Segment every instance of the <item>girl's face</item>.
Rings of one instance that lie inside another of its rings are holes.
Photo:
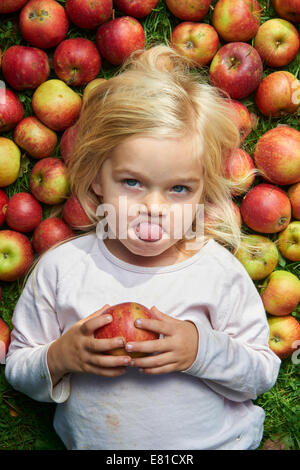
[[[201,165],[192,152],[191,139],[186,139],[139,137],[134,136],[128,138],[114,150],[102,165],[100,172],[92,186],[95,193],[103,198],[103,209],[110,231],[105,241],[106,246],[118,257],[134,264],[149,258],[163,257],[168,258],[177,251],[174,246],[183,236],[191,226],[196,214],[197,206],[200,202],[202,191],[202,170]]]

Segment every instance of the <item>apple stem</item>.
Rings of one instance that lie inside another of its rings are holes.
[[[115,20],[115,9],[113,9],[112,12],[112,20]]]

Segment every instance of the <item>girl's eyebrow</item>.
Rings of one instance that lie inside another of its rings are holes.
[[[147,179],[147,175],[143,174],[141,174],[138,172],[129,168],[124,167],[124,168],[121,167],[117,168],[119,167],[115,168],[114,173],[119,174],[129,174],[134,177],[138,179]],[[196,177],[194,173],[192,175],[184,177],[180,176],[176,177],[172,177],[172,181],[178,181],[187,183],[190,182],[190,183],[194,182],[198,183],[202,180],[201,179],[200,177]]]

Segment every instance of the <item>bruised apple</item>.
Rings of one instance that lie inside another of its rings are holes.
[[[125,302],[123,303],[117,304],[105,310],[105,315],[111,315],[113,319],[111,323],[104,326],[96,330],[94,334],[96,339],[104,339],[118,337],[123,337],[125,342],[134,341],[141,341],[154,340],[159,338],[159,334],[138,328],[135,327],[134,323],[136,319],[141,318],[154,318],[154,317],[150,310],[141,304],[134,302]],[[145,353],[137,352],[129,352],[124,349],[126,348],[118,348],[110,351],[108,353],[115,356],[124,355],[129,355],[132,357],[142,357],[146,355]]]

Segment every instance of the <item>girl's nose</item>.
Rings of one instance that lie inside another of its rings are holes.
[[[146,207],[149,215],[150,214],[155,215],[164,214],[168,208],[168,204],[164,196],[162,195],[160,191],[150,191],[145,197],[143,201],[143,203]]]

